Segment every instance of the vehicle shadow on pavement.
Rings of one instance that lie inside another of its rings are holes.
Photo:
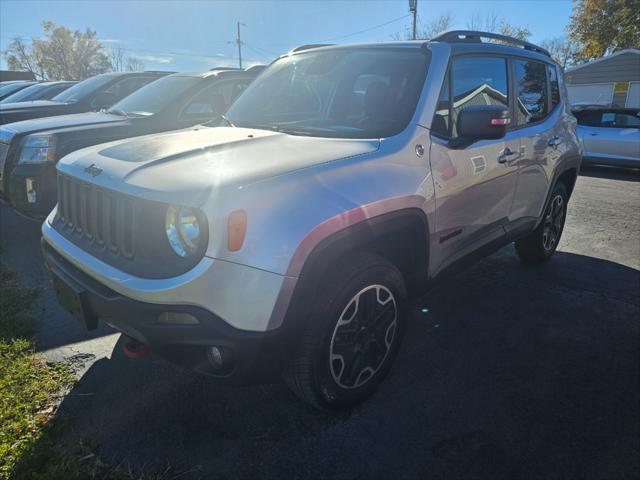
[[[587,166],[583,165],[581,168],[580,175],[590,177],[617,180],[640,182],[640,169],[628,169],[609,167]]]
[[[131,465],[133,471],[172,468],[184,478],[405,478],[410,479],[635,478],[640,471],[640,369],[639,364],[640,272],[609,261],[560,252],[545,266],[522,268],[509,246],[438,286],[413,306],[413,313],[402,350],[391,373],[375,396],[349,414],[332,415],[313,411],[294,398],[282,385],[238,388],[223,387],[150,356],[134,362],[121,355],[122,338],[110,359],[97,360],[64,401],[59,412],[66,424],[63,442],[76,446],[80,440],[92,446],[104,462]]]

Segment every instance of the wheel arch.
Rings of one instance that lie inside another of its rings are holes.
[[[428,280],[429,248],[429,226],[427,217],[422,209],[415,207],[410,207],[365,219],[341,229],[320,240],[311,250],[306,257],[283,318],[283,326],[294,329],[304,324],[305,310],[313,301],[323,279],[327,277],[331,266],[343,261],[348,261],[349,255],[355,252],[365,252],[379,255],[394,264],[403,275],[409,292],[421,291],[426,285]]]

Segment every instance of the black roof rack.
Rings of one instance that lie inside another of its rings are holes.
[[[521,46],[526,50],[533,51],[551,57],[550,53],[545,49],[526,41],[503,35],[487,32],[463,30],[455,30],[451,31],[445,32],[431,39],[431,41],[436,41],[450,43],[482,43],[482,38],[487,38],[501,41],[510,44]]]
[[[294,48],[289,52],[292,53],[297,52],[314,48],[326,47],[327,46],[332,46],[335,44],[306,44]]]

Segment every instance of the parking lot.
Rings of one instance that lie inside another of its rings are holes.
[[[521,267],[510,245],[442,284],[414,304],[413,315],[400,355],[388,378],[373,398],[349,414],[331,415],[311,411],[280,385],[225,389],[151,356],[133,362],[122,355],[119,337],[105,326],[89,334],[56,305],[39,254],[39,226],[2,206],[0,221],[1,260],[16,270],[24,282],[44,289],[36,311],[39,323],[38,346],[51,360],[73,362],[82,378],[61,406],[65,420],[63,441],[72,446],[85,443],[106,463],[129,465],[135,471],[161,471],[169,467],[182,478],[372,478],[480,478],[637,479],[640,463],[640,178],[637,174],[589,169],[578,179],[559,250],[551,261],[537,268]]]

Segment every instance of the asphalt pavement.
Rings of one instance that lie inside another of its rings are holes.
[[[149,473],[170,468],[182,479],[330,478],[347,479],[637,479],[640,472],[640,176],[608,170],[588,170],[578,179],[558,253],[544,265],[526,268],[519,263],[510,245],[441,284],[415,304],[409,328],[394,368],[374,397],[350,413],[333,415],[313,411],[293,397],[283,385],[236,388],[216,386],[208,380],[150,356],[134,361],[121,355],[119,336],[105,326],[89,334],[56,305],[39,253],[39,225],[19,217],[3,206],[0,210],[0,260],[16,269],[23,281],[43,289],[37,307],[39,348],[51,361],[72,361],[82,378],[59,408],[66,420],[64,442],[89,445],[103,461]]]

